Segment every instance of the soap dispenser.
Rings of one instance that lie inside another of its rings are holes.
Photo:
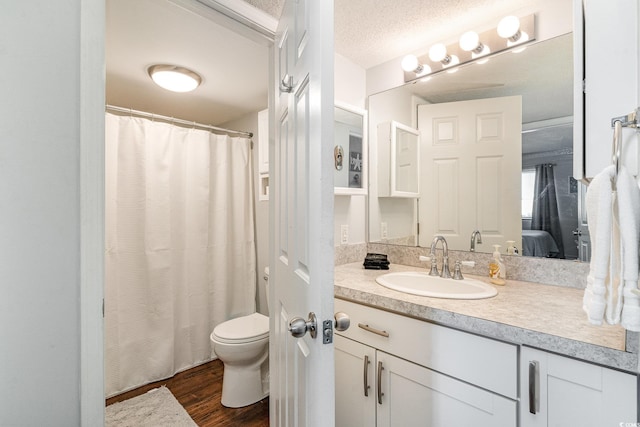
[[[490,282],[496,285],[503,285],[507,282],[505,281],[506,275],[506,270],[503,261],[501,257],[500,250],[501,245],[496,244],[492,246],[494,247],[493,258],[489,265],[489,277],[491,278]]]
[[[507,255],[519,255],[519,252],[516,246],[515,245],[515,241],[511,240],[510,240],[508,241],[507,242],[507,249],[506,251]]]

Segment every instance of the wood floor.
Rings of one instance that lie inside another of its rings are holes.
[[[152,383],[114,397],[107,399],[106,404],[108,405],[143,394],[152,389],[165,385],[183,406],[195,422],[201,427],[225,427],[229,426],[258,427],[269,427],[269,402],[268,398],[244,408],[227,408],[222,406],[220,402],[223,373],[223,364],[218,359],[180,373],[169,379]]]

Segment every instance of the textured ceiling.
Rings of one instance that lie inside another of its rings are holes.
[[[255,7],[264,11],[275,18],[279,18],[284,2],[284,0],[243,0]]]
[[[268,48],[239,34],[209,19],[202,17],[167,0],[106,0],[107,19],[106,56],[106,98],[108,104],[209,124],[218,125],[244,116],[267,107],[268,67]],[[146,71],[149,65],[163,63],[183,66],[202,74],[203,84],[192,93],[173,93],[160,88],[151,81]]]
[[[473,29],[478,25],[495,26],[501,17],[532,3],[532,0],[353,0],[335,0],[335,41],[336,51],[366,69],[413,51],[421,50],[424,54],[425,48],[437,41],[446,42],[453,37],[459,36],[462,30]]]
[[[202,17],[180,5],[189,4],[190,0],[106,0],[107,12],[107,103],[184,119],[219,125],[267,107],[268,63],[268,47],[237,33],[210,16]],[[335,0],[335,44],[337,53],[366,69],[411,52],[424,53],[426,47],[435,41],[449,42],[460,34],[461,29],[471,29],[478,25],[494,26],[499,17],[531,6],[533,0]],[[193,69],[203,75],[204,84],[190,94],[176,94],[157,88],[146,74],[147,67],[155,63],[171,63]],[[279,17],[283,0],[245,0],[250,4],[275,17]]]
[[[532,4],[532,0],[335,0],[335,46],[336,52],[366,69],[402,55],[406,53],[424,49],[435,41],[446,40],[459,35],[461,29],[473,29],[476,25],[495,26],[500,17]],[[244,0],[248,3],[277,18],[282,8],[283,0]]]

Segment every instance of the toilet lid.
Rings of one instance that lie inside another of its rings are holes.
[[[222,323],[215,327],[213,333],[216,339],[226,342],[243,342],[254,341],[268,337],[269,331],[269,318],[259,313],[253,313],[253,314],[229,320]]]

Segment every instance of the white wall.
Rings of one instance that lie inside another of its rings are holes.
[[[378,127],[394,120],[409,127],[415,127],[415,110],[412,106],[415,98],[409,90],[405,91],[400,89],[381,93],[371,96],[368,103],[369,113],[369,126],[370,192],[373,196],[378,194],[378,161],[388,161],[389,153],[380,153],[378,149]],[[371,226],[370,241],[394,240],[407,237],[416,234],[414,226],[416,222],[416,200],[407,198],[387,198],[369,197],[369,222]],[[387,237],[383,238],[381,234],[381,227],[382,223],[386,224],[387,230]]]
[[[346,224],[349,228],[348,244],[364,243],[367,239],[366,208],[366,197],[362,195],[350,196],[339,195],[334,197],[334,241],[336,246],[340,245],[341,239],[341,226]],[[366,75],[365,70],[340,55],[335,54],[335,100],[361,109],[365,109],[365,99]]]
[[[0,62],[2,66],[2,84],[0,88],[0,230],[0,363],[0,426],[78,426],[81,418],[80,318],[81,306],[81,240],[80,183],[81,127],[80,48],[80,0],[57,2],[35,0],[26,2],[4,2],[0,16]],[[95,47],[100,55],[101,40],[97,39]],[[94,6],[81,2],[90,10]]]

